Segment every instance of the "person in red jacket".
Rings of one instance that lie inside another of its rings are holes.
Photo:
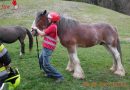
[[[39,59],[40,64],[45,73],[46,73],[47,77],[52,77],[56,79],[56,82],[60,82],[63,81],[64,78],[63,77],[50,63],[50,58],[52,54],[52,53],[54,50],[56,46],[57,42],[57,28],[56,21],[57,23],[60,19],[60,17],[58,13],[54,12],[50,12],[48,15],[48,19],[51,24],[45,29],[46,30],[40,31],[40,30],[36,28],[37,31],[40,36],[44,36],[44,42],[42,44],[43,48]]]
[[[17,1],[16,0],[12,0],[12,4],[16,10],[17,9],[18,9]]]

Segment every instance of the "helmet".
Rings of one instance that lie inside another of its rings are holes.
[[[59,21],[60,19],[60,15],[58,13],[54,12],[50,12],[48,15],[48,18],[52,19],[50,20],[54,22],[56,21]]]
[[[7,79],[6,78],[5,83],[8,83],[9,84],[9,88],[16,88],[20,83],[20,75],[18,69],[16,68],[12,69],[11,67],[10,72]]]

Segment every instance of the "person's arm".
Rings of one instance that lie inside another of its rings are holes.
[[[54,25],[52,25],[50,26],[44,30],[42,31],[40,31],[36,26],[35,28],[40,36],[44,36],[49,34],[55,32],[56,28],[56,26]]]
[[[38,29],[36,29],[39,35],[41,36],[45,36],[45,33],[44,31],[45,30],[41,31]]]
[[[38,35],[43,36],[45,36],[45,32],[44,31],[40,31],[37,27],[33,27],[33,29],[35,29],[37,31]]]

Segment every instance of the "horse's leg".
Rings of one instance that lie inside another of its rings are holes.
[[[69,64],[67,65],[70,65],[66,67],[69,67],[69,70],[71,65],[71,69],[72,71],[74,67],[74,70],[73,77],[78,79],[82,79],[85,78],[84,73],[81,67],[79,59],[77,55],[76,45],[75,45],[70,48],[68,48],[68,51],[70,59],[71,60]]]
[[[22,56],[25,52],[25,47],[24,40],[19,39],[21,45],[20,52],[20,56]]]
[[[73,60],[71,58],[70,53],[69,55],[69,59],[68,64],[66,68],[67,71],[72,72],[74,71],[74,67]],[[69,53],[69,51],[67,52]]]
[[[116,71],[117,67],[117,62],[115,57],[113,53],[110,48],[106,45],[104,44],[103,46],[106,48],[113,57],[114,59],[113,60],[113,64],[111,68],[110,69],[112,72]]]
[[[117,63],[113,65],[111,69],[117,68],[115,70],[116,70],[114,73],[121,76],[125,76],[125,71],[123,66],[121,62],[121,57],[120,57],[120,53],[118,51],[116,47],[113,47],[114,46],[108,45],[109,50],[110,49],[111,52],[111,51],[116,61],[115,62]],[[117,64],[117,65],[116,65]]]

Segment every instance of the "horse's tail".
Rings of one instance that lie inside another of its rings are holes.
[[[30,31],[26,28],[27,33],[29,40],[29,49],[31,50],[33,46],[33,37]]]

